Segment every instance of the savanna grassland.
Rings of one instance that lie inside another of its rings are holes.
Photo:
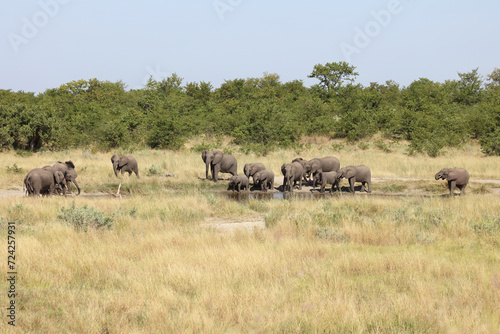
[[[373,172],[372,194],[300,197],[265,200],[253,198],[236,201],[226,197],[227,180],[216,184],[204,179],[205,169],[199,153],[186,146],[180,151],[145,150],[132,152],[139,164],[141,179],[122,177],[121,197],[113,196],[120,182],[113,174],[110,158],[114,152],[103,153],[78,150],[32,154],[9,152],[0,153],[0,210],[4,256],[0,268],[3,273],[7,272],[7,221],[16,221],[17,307],[16,329],[9,328],[5,315],[7,282],[2,279],[0,286],[2,306],[1,331],[32,333],[86,333],[273,332],[294,333],[298,332],[445,333],[497,333],[500,329],[500,199],[498,192],[500,177],[500,158],[483,156],[478,145],[471,144],[436,157],[405,154],[403,144],[387,142],[349,144],[317,137],[304,140],[301,150],[280,150],[263,157],[241,153],[238,148],[223,144],[223,149],[237,157],[240,172],[246,162],[262,162],[279,174],[281,164],[299,156],[308,159],[317,156],[336,155],[343,164],[367,164]],[[32,198],[10,196],[18,194],[25,174],[32,168],[52,164],[58,160],[75,162],[81,196]],[[432,176],[443,167],[464,167],[472,174],[466,197],[448,198],[445,181],[435,181]],[[60,214],[85,207],[112,220],[105,228],[77,229]],[[222,230],[210,227],[212,223],[263,222],[264,228]]]

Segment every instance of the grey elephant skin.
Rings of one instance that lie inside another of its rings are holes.
[[[333,192],[335,187],[340,191],[339,184],[339,180],[337,177],[338,173],[336,171],[332,171],[330,172],[317,172],[313,180],[313,188],[316,183],[318,183],[321,185],[320,190],[321,193],[324,193],[327,184],[331,184],[332,186],[329,192]]]
[[[307,162],[309,161],[302,159],[304,158],[299,157],[292,160],[292,163],[297,162],[301,164],[303,168],[303,179],[306,184],[310,181],[310,164],[308,167]]]
[[[218,150],[214,151],[210,151],[206,150],[202,152],[202,158],[206,165],[206,176],[207,180],[209,167],[212,173],[212,180],[217,183],[218,179],[218,173],[228,173],[234,176],[237,175],[237,161],[235,157],[229,154],[225,154],[221,151]]]
[[[244,165],[244,169],[243,169],[245,177],[246,175],[250,180],[250,177],[254,178],[253,180],[254,184],[255,182],[254,174],[258,172],[266,169],[265,165],[261,163],[248,163]]]
[[[124,172],[128,172],[129,176],[134,172],[138,179],[139,178],[140,178],[138,170],[138,164],[136,160],[133,156],[129,155],[121,155],[119,156],[115,154],[111,157],[111,161],[113,165],[113,169],[116,177],[117,176],[118,178],[118,174],[119,170],[123,176]]]
[[[283,164],[281,168],[282,173],[284,177],[283,182],[283,192],[290,191],[288,192],[293,192],[293,188],[298,181],[299,185],[299,190],[303,189],[302,188],[302,179],[304,172],[302,165],[298,162]]]
[[[435,175],[435,179],[438,180],[440,179],[447,180],[448,184],[448,188],[450,192],[449,195],[452,196],[456,187],[460,189],[460,195],[465,195],[465,189],[469,181],[470,177],[469,173],[463,168],[444,168]]]
[[[267,192],[268,189],[273,189],[274,187],[274,182],[275,176],[274,172],[270,169],[266,169],[256,172],[253,177],[255,186],[256,185],[260,185],[261,189],[261,191]]]
[[[58,161],[57,163],[52,166],[45,166],[42,168],[47,169],[52,169],[61,171],[64,175],[65,176],[68,193],[71,193],[71,183],[73,183],[76,187],[78,191],[77,195],[79,195],[81,191],[81,190],[76,180],[77,176],[78,176],[75,167],[74,163],[72,161],[68,161],[64,162]]]
[[[64,195],[66,191],[66,181],[64,175],[61,171],[55,170],[49,170],[41,168],[37,168],[30,171],[26,176],[24,180],[24,186],[28,195],[34,196],[38,196],[46,194],[53,195],[55,191],[56,187],[61,189]]]
[[[340,168],[340,161],[336,157],[330,156],[322,158],[315,158],[310,160],[305,163],[305,168],[313,177],[319,172],[328,172],[333,171],[338,172]]]
[[[350,187],[351,192],[354,196],[355,191],[354,190],[354,186],[357,181],[362,183],[361,191],[365,191],[371,194],[371,171],[367,166],[363,165],[358,165],[356,166],[347,166],[340,169],[337,175],[337,178],[340,182],[340,179],[344,178],[348,179]],[[365,189],[365,185],[367,185],[367,189]]]
[[[247,176],[243,175],[235,175],[235,176],[230,177],[228,190],[231,190],[239,192],[243,189],[244,190],[249,190],[249,180]]]

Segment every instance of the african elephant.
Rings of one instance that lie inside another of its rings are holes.
[[[354,196],[354,186],[355,182],[361,182],[362,186],[361,191],[365,191],[371,194],[371,171],[367,166],[363,165],[358,165],[356,166],[347,166],[340,169],[337,175],[337,178],[340,182],[340,179],[344,178],[348,179],[350,186],[350,190]],[[365,184],[367,184],[367,190],[365,190]]]
[[[208,173],[209,165],[212,172],[212,180],[217,183],[218,179],[218,173],[229,173],[234,176],[237,175],[237,161],[235,157],[229,154],[225,154],[221,151],[217,150],[215,151],[211,151],[205,150],[202,154],[202,158],[206,165],[206,177],[208,180]]]
[[[282,174],[284,175],[283,184],[283,192],[287,191],[293,192],[293,188],[298,180],[299,184],[299,190],[303,189],[302,188],[302,179],[304,172],[302,165],[298,162],[283,164],[281,168]]]
[[[275,176],[273,171],[270,169],[267,169],[256,172],[253,177],[255,185],[259,184],[261,188],[261,190],[265,192],[269,189],[273,190],[274,186],[274,180]]]
[[[64,162],[58,161],[57,163],[52,166],[46,166],[42,168],[46,169],[51,167],[53,168],[60,171],[64,174],[68,191],[68,193],[71,193],[71,185],[70,187],[71,182],[75,185],[78,191],[78,195],[79,195],[81,191],[76,180],[77,176],[78,176],[76,172],[74,163],[72,161],[68,161]]]
[[[113,164],[113,169],[115,174],[118,178],[118,172],[121,171],[122,176],[124,172],[128,172],[130,177],[133,171],[136,174],[137,178],[140,178],[138,170],[138,165],[136,160],[133,156],[129,155],[130,156],[122,155],[118,156],[115,154],[111,157],[111,161]]]
[[[305,183],[309,182],[310,180],[310,165],[308,169],[307,166],[307,160],[302,159],[304,158],[299,157],[292,160],[292,164],[293,162],[297,162],[301,164],[303,168],[303,179]]]
[[[340,191],[339,184],[339,179],[337,179],[337,171],[325,172],[320,171],[322,172],[317,172],[313,180],[313,189],[315,184],[318,182],[321,184],[320,192],[323,193],[325,192],[325,188],[327,184],[332,184],[332,186],[329,192],[333,192],[336,185],[338,191],[339,189]]]
[[[261,163],[248,163],[244,165],[244,173],[247,178],[254,177],[254,174],[258,172],[259,171],[264,170],[266,169],[264,165]],[[255,182],[255,177],[254,179],[254,184]]]
[[[230,178],[228,190],[233,190],[234,192],[236,189],[239,193],[241,189],[248,190],[249,190],[249,180],[247,176],[243,175],[235,175]]]
[[[305,163],[305,169],[314,177],[316,173],[320,172],[320,171],[324,172],[328,172],[333,171],[338,172],[340,168],[340,161],[336,157],[330,156],[322,158],[315,158],[310,160]],[[313,185],[314,187],[314,182]]]
[[[460,195],[465,195],[465,189],[468,183],[470,176],[466,170],[462,168],[444,168],[435,175],[435,180],[444,179],[448,180],[448,188],[450,191],[450,196],[453,196],[454,191],[456,187],[460,189]]]
[[[55,169],[49,170],[41,168],[37,168],[32,170],[28,173],[24,179],[24,186],[28,195],[39,195],[46,194],[53,195],[56,188],[61,189],[64,195],[66,192],[66,182],[64,174],[60,171]]]

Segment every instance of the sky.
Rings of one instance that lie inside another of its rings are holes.
[[[209,81],[216,89],[226,80],[261,77],[265,72],[278,74],[282,82],[302,80],[307,87],[318,82],[308,76],[316,64],[345,61],[354,66],[359,74],[356,82],[366,86],[372,82],[385,83],[388,79],[405,86],[422,77],[439,82],[458,79],[458,72],[465,73],[477,68],[484,77],[500,66],[500,0],[464,0],[398,0],[318,1],[208,0],[174,1],[146,0],[142,1],[116,0],[99,1],[93,0],[28,0],[24,1],[1,1],[0,6],[0,89],[40,93],[75,80],[96,78],[105,81],[123,81],[129,89],[142,88],[150,76],[159,81],[175,73],[183,78],[183,83]]]

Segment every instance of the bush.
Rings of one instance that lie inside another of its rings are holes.
[[[495,155],[496,156],[500,156],[500,129],[496,128],[495,130],[482,137],[480,140],[480,144],[482,149],[482,152],[486,154],[491,156]]]
[[[87,206],[87,204],[77,209],[74,200],[68,208],[62,207],[60,211],[57,215],[57,218],[65,221],[74,227],[78,231],[87,231],[89,227],[96,229],[106,228],[110,229],[113,224],[113,220],[111,217],[105,216],[103,211]]]

